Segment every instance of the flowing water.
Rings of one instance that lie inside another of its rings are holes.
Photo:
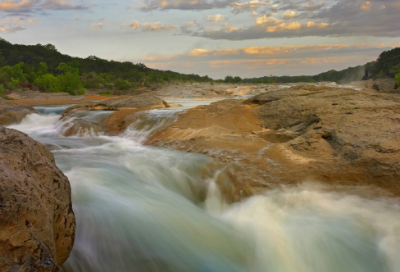
[[[226,204],[214,181],[223,171],[223,166],[206,156],[147,146],[140,144],[150,134],[175,120],[178,109],[157,110],[141,113],[141,118],[119,137],[112,137],[84,130],[72,137],[62,137],[62,131],[79,119],[89,124],[96,124],[110,112],[81,112],[66,121],[58,121],[65,106],[37,107],[40,113],[27,116],[21,124],[11,127],[25,132],[52,149],[58,166],[71,180],[73,206],[77,221],[77,228],[75,245],[70,257],[63,267],[66,272],[136,271],[207,272],[243,271],[254,272],[395,272],[400,271],[400,207],[394,200],[376,199],[364,199],[357,196],[332,192],[307,185],[270,191],[249,198],[239,203]],[[181,100],[176,102],[184,104],[183,109],[212,101]]]

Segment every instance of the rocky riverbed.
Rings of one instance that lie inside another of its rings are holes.
[[[58,271],[70,254],[75,235],[75,218],[71,206],[71,187],[78,228],[76,245],[64,267],[65,271],[131,271],[132,267],[140,271],[157,271],[168,266],[174,271],[202,271],[198,263],[209,264],[218,271],[264,271],[269,267],[286,267],[285,271],[320,271],[328,266],[333,271],[354,271],[355,266],[364,271],[398,271],[398,257],[398,198],[400,194],[400,97],[398,93],[377,91],[368,83],[359,82],[346,86],[330,83],[310,84],[221,86],[210,91],[207,85],[177,91],[155,92],[90,102],[84,100],[72,106],[32,107],[18,105],[19,100],[11,101],[1,100],[0,120],[27,133],[45,146],[16,130],[1,128],[1,180],[0,204],[3,235],[0,239],[4,246],[0,269],[19,270]],[[298,244],[300,237],[309,237]],[[320,240],[329,241],[321,247]]]

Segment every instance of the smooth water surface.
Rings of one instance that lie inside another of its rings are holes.
[[[59,122],[60,114],[66,107],[60,106],[39,108],[40,114],[33,114],[26,117],[21,124],[11,127],[25,132],[52,149],[58,166],[68,177],[71,182],[73,207],[77,218],[77,229],[75,246],[69,259],[63,267],[65,271],[99,272],[104,271],[121,272],[125,271],[218,272],[231,271],[270,272],[400,272],[400,207],[395,201],[381,199],[369,200],[354,196],[330,192],[304,185],[298,187],[266,192],[234,204],[226,204],[214,181],[223,170],[223,166],[206,156],[147,146],[140,144],[152,131],[174,121],[179,112],[176,108],[138,113],[143,116],[120,137],[88,134],[69,137],[60,136],[63,129],[78,119],[83,119],[87,122],[97,122],[107,114],[99,112],[81,112],[68,121]],[[205,102],[203,101],[187,100],[182,110]]]

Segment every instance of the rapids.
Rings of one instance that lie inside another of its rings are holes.
[[[174,121],[179,111],[211,101],[182,99],[170,102],[183,104],[184,107],[138,113],[143,117],[119,137],[111,137],[87,131],[71,137],[61,136],[63,130],[79,118],[94,124],[110,112],[81,112],[65,122],[58,121],[66,106],[37,107],[39,114],[30,114],[19,124],[11,127],[22,131],[49,147],[53,152],[58,166],[68,177],[71,183],[73,206],[77,220],[77,228],[75,245],[70,257],[63,267],[66,272],[138,271],[205,272],[243,271],[254,272],[400,272],[400,206],[395,200],[381,199],[367,199],[344,193],[332,192],[322,187],[304,184],[295,187],[278,189],[251,197],[239,203],[229,204],[224,200],[215,181],[224,170],[224,166],[207,156],[141,145],[142,141],[154,131]]]

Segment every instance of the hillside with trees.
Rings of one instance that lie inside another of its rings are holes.
[[[18,89],[22,87],[47,92],[66,92],[73,95],[85,93],[85,89],[107,90],[113,92],[135,92],[144,87],[150,87],[154,89],[161,83],[174,81],[239,83],[286,83],[331,81],[343,84],[363,79],[378,78],[395,78],[400,86],[400,48],[395,48],[381,53],[377,61],[371,62],[361,66],[351,67],[340,71],[332,70],[312,76],[268,76],[257,78],[249,78],[243,79],[238,76],[228,76],[220,80],[214,80],[206,76],[201,76],[194,74],[183,74],[171,71],[165,71],[149,68],[140,63],[110,61],[94,56],[83,58],[69,56],[58,52],[54,45],[48,44],[25,45],[13,44],[0,38],[0,95],[6,90]]]
[[[242,80],[242,82],[249,83],[286,83],[309,82],[316,82],[331,81],[340,84],[344,84],[364,79],[389,78],[396,78],[400,86],[400,48],[394,48],[394,49],[382,52],[377,60],[377,61],[370,62],[364,65],[348,68],[340,71],[332,70],[312,76],[268,76],[257,78],[247,78]]]
[[[12,44],[3,39],[0,39],[0,84],[6,89],[13,89],[17,88],[21,85],[30,87],[33,85],[42,91],[47,92],[67,92],[71,94],[83,94],[85,89],[100,89],[134,91],[139,87],[149,87],[159,83],[171,81],[185,81],[208,82],[213,81],[207,76],[201,76],[194,74],[181,74],[176,72],[151,69],[140,63],[110,61],[94,56],[90,56],[86,58],[72,57],[58,52],[54,45],[49,44],[45,45],[28,45]]]

